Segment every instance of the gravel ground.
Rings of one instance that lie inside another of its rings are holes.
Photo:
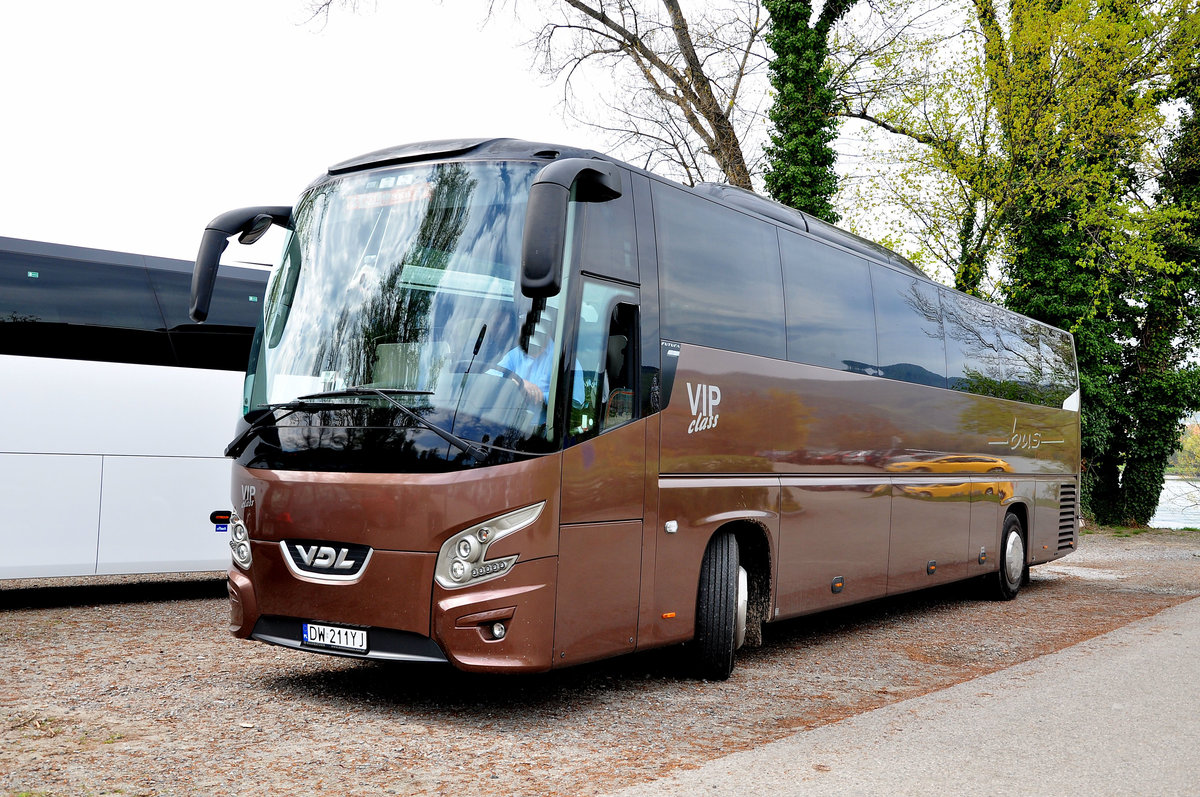
[[[1127,538],[1108,531],[1082,536],[1079,553],[1033,570],[1031,582],[1014,603],[978,601],[966,586],[947,587],[766,627],[764,647],[743,653],[729,682],[711,683],[684,678],[686,649],[660,650],[538,676],[479,677],[436,666],[388,665],[311,655],[233,639],[224,631],[227,609],[220,574],[0,582],[0,790],[12,794],[453,794],[592,795],[698,766],[707,760],[946,686],[1069,646],[1200,594],[1200,532],[1151,531]]]

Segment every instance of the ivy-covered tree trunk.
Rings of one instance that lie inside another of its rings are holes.
[[[1137,345],[1124,374],[1135,411],[1130,420],[1128,454],[1121,480],[1121,519],[1147,525],[1157,507],[1170,457],[1180,446],[1183,418],[1200,408],[1200,368],[1187,360],[1200,342],[1200,70],[1193,61],[1189,70],[1178,78],[1179,92],[1187,103],[1177,134],[1166,154],[1158,199],[1162,206],[1173,213],[1174,224],[1167,224],[1159,234],[1166,258],[1177,267],[1161,273],[1140,292],[1139,324],[1129,325],[1127,334],[1136,334]]]
[[[774,55],[770,68],[770,79],[775,92],[775,100],[769,112],[773,128],[766,151],[768,166],[764,179],[768,192],[778,201],[832,223],[839,220],[831,201],[837,189],[837,178],[834,170],[835,154],[831,145],[837,134],[836,95],[830,85],[832,73],[827,62],[829,53],[828,38],[831,27],[853,6],[856,0],[826,0],[814,22],[812,0],[763,0],[770,15],[770,25],[766,40]]]

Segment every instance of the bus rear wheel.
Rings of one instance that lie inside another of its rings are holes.
[[[1027,574],[1024,536],[1021,521],[1016,515],[1008,514],[1005,519],[1001,538],[999,570],[989,577],[988,592],[997,600],[1011,600],[1016,597]]]
[[[745,640],[748,602],[748,574],[740,565],[738,544],[733,534],[725,532],[715,536],[709,543],[704,555],[701,568],[696,617],[697,675],[708,680],[726,680],[733,670],[735,652]]]

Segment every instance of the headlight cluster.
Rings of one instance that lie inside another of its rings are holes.
[[[233,560],[241,569],[248,570],[252,562],[252,557],[248,532],[240,518],[236,513],[232,513],[230,519],[230,546]]]
[[[492,560],[487,559],[487,552],[490,545],[532,524],[539,516],[544,506],[543,502],[474,525],[451,536],[440,549],[435,568],[435,579],[440,586],[449,589],[459,588],[495,578],[507,573],[519,556],[513,555]]]

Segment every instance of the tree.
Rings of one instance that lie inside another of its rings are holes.
[[[690,184],[715,178],[752,191],[752,176],[760,170],[758,135],[768,56],[763,38],[767,19],[760,0],[732,0],[707,4],[687,18],[676,0],[569,0],[535,3],[542,22],[533,44],[542,73],[563,82],[566,107],[574,118],[612,134],[613,148],[648,169],[665,171]],[[590,111],[599,96],[603,112]],[[590,99],[580,103],[577,91]]]
[[[1149,521],[1182,415],[1197,402],[1195,371],[1184,360],[1197,341],[1196,263],[1176,239],[1195,217],[1195,206],[1152,193],[1160,169],[1146,156],[1163,127],[1161,103],[1179,90],[1177,75],[1193,71],[1199,21],[1195,0],[1170,0],[1148,7],[1126,0],[1013,0],[1003,6],[990,0],[973,0],[968,18],[972,35],[947,52],[926,50],[929,40],[904,44],[874,65],[885,72],[923,52],[923,69],[908,68],[893,98],[867,89],[845,104],[842,112],[912,141],[908,191],[932,184],[951,187],[939,212],[924,217],[942,228],[942,240],[959,239],[959,256],[946,258],[958,287],[978,292],[988,262],[997,265],[1007,306],[1075,332],[1084,398],[1085,507],[1103,522]]]
[[[841,26],[830,46],[836,67],[838,113],[845,119],[861,123],[856,130],[868,147],[853,180],[842,188],[841,205],[850,209],[849,224],[903,252],[929,272],[941,268],[959,290],[990,299],[990,286],[985,285],[986,265],[996,254],[1005,184],[1002,166],[998,164],[993,101],[984,76],[981,40],[971,6],[932,0],[877,0],[856,10],[852,24]]]
[[[1140,285],[1140,300],[1134,308],[1121,308],[1122,332],[1137,342],[1128,352],[1117,384],[1125,385],[1136,409],[1127,425],[1116,430],[1126,452],[1112,515],[1144,524],[1154,514],[1170,457],[1180,445],[1181,420],[1200,407],[1200,368],[1187,360],[1200,342],[1200,117],[1200,71],[1193,62],[1185,67],[1174,88],[1185,102],[1178,129],[1165,154],[1156,200],[1165,220],[1154,233],[1168,267],[1154,273]],[[1110,463],[1100,474],[1099,494],[1109,496],[1116,480]]]
[[[766,40],[774,55],[769,68],[771,84],[775,91],[775,100],[768,114],[774,127],[766,153],[769,164],[764,178],[767,190],[778,201],[834,224],[840,219],[831,202],[837,188],[837,176],[834,170],[835,155],[832,144],[837,135],[836,94],[832,86],[833,71],[829,61],[829,37],[832,27],[855,5],[856,0],[826,0],[815,18],[812,0],[763,0],[771,18]]]
[[[1181,419],[1200,405],[1200,373],[1186,361],[1200,340],[1200,282],[1194,248],[1195,207],[1160,190],[1150,199],[1142,157],[1152,137],[1137,126],[1137,108],[1152,109],[1178,89],[1166,83],[1176,54],[1166,47],[1159,51],[1160,74],[1142,86],[1129,82],[1124,65],[1146,50],[1145,32],[1195,42],[1194,22],[1176,27],[1166,19],[1119,1],[1100,8],[1093,16],[1097,35],[1085,43],[1085,54],[1074,67],[1071,103],[1063,103],[1065,120],[1076,128],[1065,145],[1057,138],[1064,167],[1084,176],[1077,184],[1042,193],[1024,192],[1014,220],[1008,270],[1008,305],[1021,311],[1037,313],[1075,329],[1085,394],[1085,457],[1089,460],[1083,490],[1087,507],[1101,522],[1147,524],[1157,506],[1169,457],[1178,445]],[[1174,181],[1170,168],[1161,174],[1168,188]],[[1113,135],[1113,122],[1121,122],[1126,134]],[[1174,6],[1179,11],[1194,11],[1187,3]],[[1045,172],[1034,169],[1031,183]]]

